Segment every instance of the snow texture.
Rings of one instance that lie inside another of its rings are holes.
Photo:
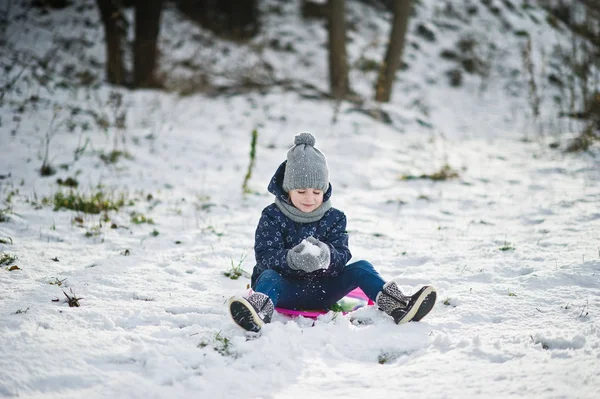
[[[263,1],[261,7],[279,7],[265,21],[255,46],[242,46],[215,38],[167,8],[161,30],[162,69],[192,75],[184,66],[195,62],[214,73],[213,84],[231,84],[237,67],[257,80],[270,78],[261,67],[268,63],[277,82],[293,77],[299,93],[277,86],[268,90],[217,96],[187,95],[149,90],[129,91],[103,84],[83,86],[78,83],[87,74],[103,77],[104,43],[94,0],[83,0],[45,15],[22,2],[11,2],[5,39],[13,50],[2,51],[2,86],[15,81],[0,102],[0,253],[15,257],[0,268],[0,396],[27,398],[385,398],[390,397],[473,398],[597,398],[600,391],[600,155],[597,146],[584,153],[568,154],[547,146],[577,131],[581,122],[558,118],[552,100],[561,93],[542,79],[538,82],[544,98],[537,123],[532,120],[519,50],[523,39],[514,32],[527,29],[534,45],[534,65],[541,70],[555,45],[568,45],[571,35],[548,24],[543,9],[506,6],[519,1],[419,1],[408,34],[405,56],[408,68],[399,72],[391,103],[380,106],[392,123],[379,122],[345,101],[338,106],[313,94],[328,90],[325,21],[300,19],[300,1]],[[304,319],[291,320],[277,314],[257,338],[248,336],[232,322],[225,306],[228,297],[245,293],[254,262],[252,241],[261,210],[274,201],[265,188],[298,132],[311,131],[327,158],[334,192],[331,202],[346,213],[353,260],[368,259],[386,280],[394,279],[407,294],[428,283],[438,288],[438,303],[424,321],[400,326],[372,306],[344,316],[330,312],[314,322]],[[383,56],[390,16],[358,2],[348,2],[349,35],[348,56],[353,66],[361,56],[377,60]],[[474,50],[495,60],[487,76],[464,74],[462,87],[450,87],[445,73],[455,62],[438,56],[464,38],[478,39]],[[70,189],[57,183],[77,179],[76,193],[126,199],[124,206],[105,215],[58,209],[45,200]],[[351,70],[353,89],[371,99],[375,71]],[[252,130],[259,132],[249,194],[242,192]],[[447,163],[460,177],[441,182],[400,177],[434,173]],[[39,176],[46,141],[54,176]],[[275,38],[295,51],[279,51],[267,45],[261,53],[252,49]],[[120,109],[126,110],[125,129],[113,126]],[[25,69],[33,52],[47,61]],[[223,275],[239,265],[244,273],[236,280]],[[115,149],[129,153],[112,163],[107,156]],[[79,298],[79,307],[69,307],[65,294]],[[421,36],[428,29],[435,35],[433,42]],[[114,93],[122,94],[122,107],[118,109]]]
[[[314,257],[318,257],[320,254],[321,250],[318,245],[313,244],[306,239],[305,239],[300,243],[305,245],[300,253],[301,254],[310,254],[314,256]]]

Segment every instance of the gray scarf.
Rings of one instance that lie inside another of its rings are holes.
[[[314,222],[320,220],[323,216],[331,207],[331,200],[324,201],[318,208],[311,212],[303,212],[291,204],[286,203],[288,202],[282,201],[276,197],[275,202],[276,206],[281,210],[283,214],[295,222],[302,223],[309,223]]]

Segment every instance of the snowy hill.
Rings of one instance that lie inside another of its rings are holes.
[[[46,15],[24,3],[11,2],[0,62],[3,69],[0,113],[0,394],[7,397],[50,398],[142,398],[191,397],[218,398],[379,397],[413,395],[435,397],[596,397],[600,389],[600,155],[597,146],[584,153],[565,153],[548,147],[549,143],[580,131],[581,123],[557,116],[569,96],[547,76],[562,66],[550,57],[555,47],[569,48],[570,32],[538,6],[523,7],[516,1],[419,1],[410,26],[403,70],[398,73],[391,104],[379,105],[371,102],[375,73],[369,66],[383,57],[390,15],[360,2],[348,2],[351,84],[360,100],[336,104],[327,98],[326,32],[323,21],[301,19],[298,2],[265,1],[260,6],[272,10],[251,46],[224,41],[184,20],[172,6],[165,9],[161,34],[161,70],[171,91],[131,91],[102,84],[104,56],[103,35],[94,1],[87,0]],[[353,260],[369,259],[386,279],[394,279],[409,293],[424,284],[437,286],[439,302],[425,321],[398,327],[385,315],[370,307],[345,316],[331,312],[315,322],[278,317],[253,341],[231,321],[224,302],[232,295],[245,292],[254,263],[253,234],[262,208],[274,201],[265,188],[297,132],[311,130],[328,158],[334,190],[332,203],[347,214]],[[534,119],[521,49],[530,36],[541,115]],[[252,129],[258,129],[256,163],[245,195],[242,188],[248,166]],[[459,176],[442,182],[418,177],[443,171],[446,165]],[[386,123],[366,114],[375,109],[390,116]],[[70,210],[79,201],[89,207],[87,213]],[[49,176],[39,175],[43,162],[55,172]],[[373,319],[373,324],[359,325],[355,317]],[[226,277],[224,273],[244,271],[237,280]]]

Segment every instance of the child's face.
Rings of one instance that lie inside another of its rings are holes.
[[[289,195],[293,205],[298,209],[304,212],[309,212],[313,211],[319,207],[323,202],[323,196],[324,194],[322,190],[309,188],[305,189],[296,189],[289,191]]]

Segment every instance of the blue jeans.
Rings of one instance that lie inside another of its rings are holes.
[[[343,270],[338,276],[321,278],[314,280],[304,280],[288,278],[283,276],[273,269],[267,269],[259,276],[253,288],[254,291],[268,295],[276,306],[289,309],[322,309],[329,308],[355,288],[360,287],[371,300],[375,301],[385,282],[369,262],[362,260],[344,266]]]

